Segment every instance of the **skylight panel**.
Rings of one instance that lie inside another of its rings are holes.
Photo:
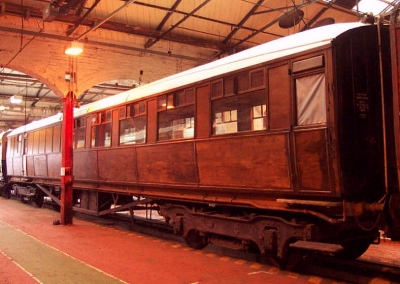
[[[353,8],[353,9],[362,13],[367,13],[371,12],[375,16],[380,14],[383,11],[389,6],[391,6],[391,4],[392,3],[384,0],[363,0],[359,1],[358,6],[356,4]],[[389,11],[390,9],[393,7],[390,7]]]

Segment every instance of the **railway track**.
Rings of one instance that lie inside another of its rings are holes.
[[[340,281],[343,281],[347,283],[377,283],[378,278],[380,283],[400,283],[400,266],[394,266],[386,264],[375,263],[361,260],[353,260],[351,261],[343,260],[328,256],[319,255],[311,259],[305,260],[301,265],[301,267],[296,268],[295,271],[308,274],[312,274],[316,276],[327,277]]]

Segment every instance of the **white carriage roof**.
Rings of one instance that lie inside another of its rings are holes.
[[[86,114],[122,104],[130,101],[134,101],[151,95],[185,86],[197,82],[203,81],[225,73],[239,70],[254,65],[290,55],[314,48],[330,44],[335,37],[351,29],[364,25],[360,23],[341,23],[332,25],[324,26],[302,32],[275,40],[246,50],[218,60],[167,77],[113,96],[86,105],[74,110],[74,116],[78,117]],[[29,124],[15,129],[8,135],[14,135],[56,123],[62,119],[62,115],[56,115]]]
[[[350,29],[364,25],[360,23],[342,23],[313,29],[285,37],[263,44],[229,56],[164,78],[122,93],[83,106],[74,112],[75,116],[79,116],[91,112],[122,104],[129,101],[132,101],[165,91],[171,90],[205,80],[225,73],[239,70],[254,65],[290,55],[331,43],[332,40],[342,33]]]
[[[21,126],[11,131],[8,135],[8,136],[12,136],[24,133],[33,130],[41,128],[50,125],[54,124],[58,122],[62,121],[63,116],[62,113],[58,113],[58,114],[36,121],[31,122],[31,123]]]

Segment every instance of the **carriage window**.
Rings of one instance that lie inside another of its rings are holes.
[[[147,123],[146,114],[146,102],[145,101],[141,102],[135,103],[122,108],[120,111],[120,119],[119,128],[120,132],[119,141],[120,145],[124,145],[142,143],[146,143],[146,121]]]
[[[305,125],[326,123],[326,99],[325,76],[323,73],[319,74],[311,75],[298,78],[295,79],[297,102],[297,125]]]
[[[253,130],[262,130],[266,129],[266,115],[267,111],[266,108],[266,104],[262,104],[262,105],[253,106],[253,113],[252,111],[253,117]]]
[[[323,67],[324,65],[324,56],[322,55],[317,56],[313,57],[298,61],[293,62],[292,67],[292,72],[294,73],[312,69],[314,68]]]
[[[76,149],[80,149],[85,148],[85,140],[86,118],[76,118],[74,122],[74,148]]]
[[[235,108],[234,110],[230,110],[221,112],[217,112],[215,113],[214,122],[214,134],[237,133],[235,132],[239,131],[237,129],[237,111]]]
[[[187,89],[176,93],[160,96],[158,99],[158,107],[159,111],[158,118],[158,140],[164,140],[190,138],[194,138],[194,104],[195,96],[194,89]]]
[[[219,99],[213,100],[212,102],[213,124],[213,134],[217,135],[222,134],[234,133],[243,131],[260,130],[266,129],[266,95],[264,90],[258,91],[247,94]]]
[[[92,134],[92,144],[91,142],[92,147],[102,147],[106,146],[107,147],[111,145],[111,111],[104,111],[95,115],[93,119]]]

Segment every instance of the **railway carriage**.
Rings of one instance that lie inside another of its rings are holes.
[[[0,150],[1,154],[0,171],[0,196],[4,195],[3,194],[7,197],[9,197],[8,192],[4,190],[5,186],[7,182],[7,173],[6,160],[7,140],[7,136],[10,131],[6,131],[0,134]]]
[[[79,108],[74,111],[74,190],[75,210],[101,215],[149,204],[157,208],[178,234],[183,235],[190,246],[201,249],[209,242],[246,249],[253,247],[278,259],[285,259],[291,249],[317,250],[355,259],[379,238],[379,229],[388,228],[392,238],[398,238],[399,191],[396,158],[396,134],[394,114],[398,113],[397,105],[393,104],[389,36],[387,27],[352,23],[326,26],[282,38]],[[7,171],[10,183],[21,198],[34,198],[40,206],[45,193],[56,200],[59,193],[61,126],[62,115],[58,115],[14,130],[8,134]]]

